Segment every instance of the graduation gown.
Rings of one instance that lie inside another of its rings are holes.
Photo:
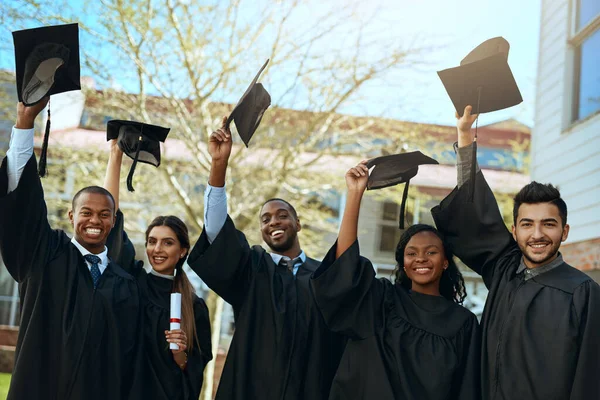
[[[369,260],[360,256],[358,240],[336,260],[335,256],[337,244],[333,246],[311,280],[315,298],[330,329],[345,334],[349,339],[333,383],[329,399],[342,400],[374,399],[383,400],[474,400],[480,398],[479,374],[480,356],[480,338],[477,317],[465,308],[440,296],[432,296],[410,291],[386,279],[376,279],[374,268]]]
[[[199,341],[188,354],[188,360],[184,371],[179,367],[174,360],[165,337],[164,331],[170,329],[170,297],[173,287],[173,280],[147,273],[143,267],[143,262],[135,259],[135,250],[124,229],[123,220],[123,215],[119,209],[117,213],[117,220],[107,242],[110,257],[119,261],[138,281],[142,295],[144,319],[143,331],[144,335],[144,355],[143,366],[146,372],[144,399],[153,400],[198,400],[202,388],[204,368],[212,358],[211,335],[209,312],[204,300],[194,295],[194,314],[197,337]],[[188,338],[189,343],[193,338]]]
[[[482,345],[482,382],[484,399],[574,400],[600,399],[600,380],[597,375],[600,370],[600,287],[589,276],[565,263],[528,280],[524,279],[523,273],[516,274],[523,255],[504,224],[495,199],[481,172],[476,175],[474,202],[468,203],[468,185],[457,188],[432,211],[438,229],[444,232],[456,255],[468,266],[481,275],[489,291],[482,319],[483,338]]]
[[[211,245],[204,231],[189,256],[188,263],[206,284],[233,307],[236,326],[215,399],[258,400],[313,400],[326,399],[345,344],[344,338],[328,329],[314,301],[309,283],[310,275],[317,269],[319,262],[309,258],[299,268],[295,276],[285,268],[275,265],[270,255],[260,245],[250,248],[244,235],[236,230],[232,220],[228,217],[223,227]]]
[[[21,318],[12,377],[8,396],[8,400],[123,399],[137,399],[142,377],[137,366],[141,352],[139,292],[136,280],[111,260],[94,290],[90,271],[82,255],[63,231],[51,229],[48,223],[46,206],[34,156],[26,164],[17,188],[7,195],[7,158],[0,169],[0,248],[4,262],[10,274],[19,284]]]

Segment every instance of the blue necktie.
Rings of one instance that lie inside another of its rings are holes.
[[[93,282],[94,288],[96,288],[98,282],[101,275],[99,268],[99,264],[101,260],[99,257],[91,254],[86,254],[84,257],[88,262],[92,264],[91,269],[91,274]]]

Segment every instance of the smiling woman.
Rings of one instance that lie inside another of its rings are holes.
[[[346,205],[338,239],[312,277],[312,286],[315,298],[329,328],[344,335],[349,339],[332,386],[332,397],[343,399],[415,398],[434,400],[479,399],[479,327],[475,315],[460,305],[465,297],[464,282],[440,233],[432,226],[422,224],[410,226],[402,235],[396,249],[397,272],[395,284],[386,278],[376,279],[372,262],[360,256],[357,234],[360,204],[367,182],[369,173],[364,162],[347,171],[346,178],[348,189]]]

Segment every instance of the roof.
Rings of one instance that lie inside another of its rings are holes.
[[[108,152],[108,145],[106,141],[106,134],[103,130],[73,129],[52,132],[49,139],[49,146],[87,150],[95,148],[104,149]],[[417,176],[411,179],[411,184],[420,187],[452,189],[456,184],[456,167],[448,165],[421,165]],[[483,169],[483,174],[494,192],[507,193],[514,193],[529,182],[529,177],[521,173],[498,170]],[[344,156],[324,155],[305,169],[308,171],[321,173],[326,172],[335,176],[343,176],[348,168],[361,160],[358,156]],[[182,140],[170,139],[161,145],[163,159],[170,159],[185,162],[195,160],[194,156]],[[264,160],[268,159],[273,150],[262,148],[241,149],[241,145],[234,145],[233,151],[247,151],[246,157],[241,161],[242,165],[257,165],[264,164]],[[296,155],[296,162],[300,164],[306,164],[314,160],[320,154],[308,152]],[[41,136],[36,136],[34,145],[39,146],[42,140]],[[199,143],[200,148],[207,148],[206,143]]]

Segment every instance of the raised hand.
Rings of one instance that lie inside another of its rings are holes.
[[[367,160],[363,160],[358,164],[354,167],[350,168],[347,172],[345,176],[348,191],[364,192],[366,188],[368,179],[369,173],[367,166],[366,167]]]
[[[223,117],[222,124],[221,128],[211,134],[209,139],[208,148],[210,154],[213,162],[220,161],[228,161],[231,152],[232,144],[231,132],[226,126],[227,117]]]
[[[47,96],[38,103],[32,106],[26,106],[21,102],[18,103],[17,108],[17,118],[16,122],[15,127],[19,129],[30,129],[34,127],[34,123],[35,119],[40,112],[45,108],[49,101],[49,97]]]
[[[455,116],[457,119],[457,125],[458,141],[459,147],[463,147],[469,145],[472,141],[473,143],[474,135],[471,130],[472,125],[478,117],[478,114],[471,114],[472,110],[472,106],[469,105],[465,107],[464,112],[462,118],[455,112]]]

